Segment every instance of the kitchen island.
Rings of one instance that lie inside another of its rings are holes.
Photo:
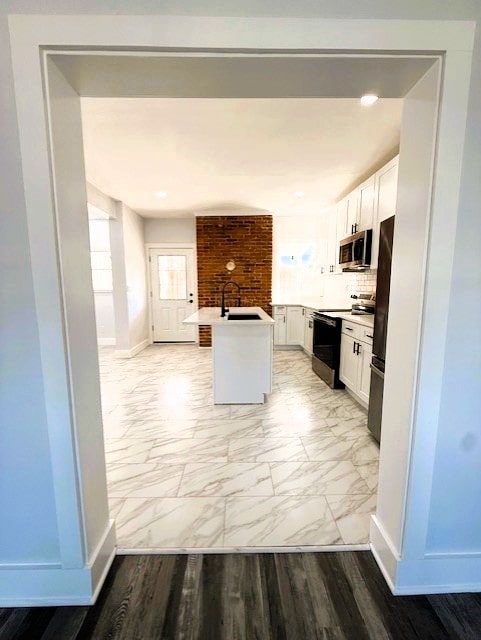
[[[234,307],[221,318],[221,307],[204,307],[184,320],[184,324],[212,327],[212,353],[214,404],[259,404],[265,402],[265,395],[272,391],[272,365],[274,320],[259,307]]]

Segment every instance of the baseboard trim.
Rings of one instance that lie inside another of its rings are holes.
[[[93,553],[89,563],[80,569],[65,569],[57,566],[53,568],[36,568],[35,565],[21,568],[15,567],[0,569],[0,607],[33,607],[56,606],[77,606],[94,604],[106,577],[116,553],[115,542],[115,521],[110,520],[99,544]]]
[[[114,354],[119,358],[131,358],[138,354],[141,351],[151,344],[149,340],[145,338],[145,340],[139,343],[131,349],[117,349]]]
[[[97,338],[97,344],[100,346],[115,346],[116,342],[115,336],[114,338]]]
[[[300,345],[280,345],[274,344],[274,350],[279,351],[289,351],[293,350],[300,351],[304,351],[303,347]]]
[[[374,557],[387,583],[393,594],[396,594],[395,587],[396,571],[400,557],[391,539],[378,519],[376,515],[371,516],[370,537],[370,547]]]
[[[372,516],[371,523],[371,551],[393,595],[423,595],[449,593],[481,592],[481,555],[473,552],[464,554],[460,553],[427,554],[419,558],[410,559],[406,557],[400,557],[386,532],[376,516]]]
[[[110,519],[107,527],[97,547],[91,557],[88,565],[91,571],[91,576],[92,594],[90,604],[94,604],[102,587],[117,551],[116,544],[116,540],[115,519]]]

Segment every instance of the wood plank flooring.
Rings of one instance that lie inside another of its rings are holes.
[[[392,596],[370,552],[339,552],[335,553],[117,556],[96,604],[90,607],[21,608],[0,610],[0,640],[84,640],[89,639],[132,640],[244,640],[307,640],[314,639],[337,640],[349,639],[356,640],[439,640],[450,639],[477,640],[481,639],[481,594],[398,597]]]

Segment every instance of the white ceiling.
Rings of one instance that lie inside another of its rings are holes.
[[[267,211],[280,215],[316,214],[334,201],[363,174],[399,145],[402,99],[382,99],[370,108],[360,106],[358,99],[217,99],[195,98],[81,98],[87,180],[110,196],[123,202],[145,217],[187,216],[206,211],[232,212]],[[155,196],[158,191],[168,192],[165,200]],[[304,191],[304,198],[294,197],[295,191]]]

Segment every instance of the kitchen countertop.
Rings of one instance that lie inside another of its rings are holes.
[[[278,300],[270,302],[272,306],[300,306],[312,309],[317,309],[328,308],[322,301],[320,298],[312,298],[307,297],[303,298],[300,298],[296,300],[291,298],[286,302],[283,302]],[[333,306],[329,307],[329,308],[333,308]]]
[[[335,317],[368,327],[373,329],[374,323],[374,314],[358,315],[360,314],[353,314],[349,312],[322,312],[327,316],[335,318]]]
[[[228,312],[225,317],[221,317],[221,307],[203,307],[183,321],[183,324],[200,325],[222,325],[226,324],[230,326],[243,325],[243,326],[260,325],[265,325],[274,324],[275,321],[264,311],[259,307],[231,307],[231,313],[248,314],[257,314],[262,318],[259,320],[228,320]]]

